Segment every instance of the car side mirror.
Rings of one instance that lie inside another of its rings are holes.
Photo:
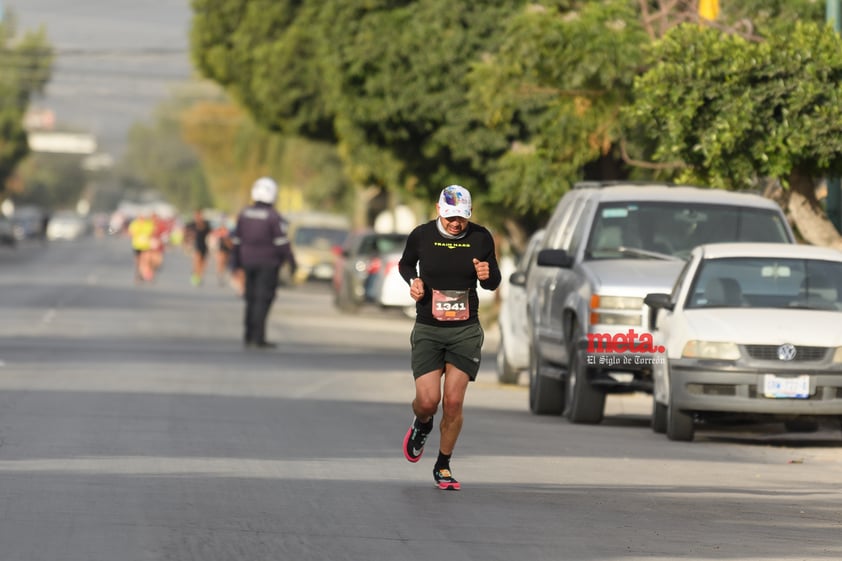
[[[674,309],[674,305],[671,300],[671,295],[666,293],[648,293],[644,299],[644,303],[651,308],[672,310]]]
[[[557,249],[545,249],[540,251],[537,256],[537,264],[540,266],[547,266],[561,268],[569,268],[573,266],[574,262],[574,258],[568,254],[567,250]]]
[[[525,272],[518,271],[511,274],[509,278],[509,283],[514,286],[522,287],[526,285],[527,279]]]
[[[644,302],[649,308],[649,329],[653,330],[657,328],[657,318],[658,310],[663,309],[671,311],[674,309],[674,305],[671,300],[671,295],[664,293],[649,293],[644,297]]]

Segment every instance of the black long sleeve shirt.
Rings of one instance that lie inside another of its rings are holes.
[[[477,312],[478,308],[477,283],[484,289],[495,290],[501,282],[501,275],[497,261],[493,237],[487,229],[469,221],[464,237],[457,239],[448,239],[440,233],[435,219],[417,227],[409,234],[404,251],[399,263],[400,275],[409,283],[418,276],[422,279],[425,289],[424,297],[416,303],[416,321],[425,325],[456,327],[478,322]],[[432,289],[443,290],[469,290],[469,319],[462,321],[439,321],[432,316]],[[489,263],[489,278],[484,281],[478,281],[473,262],[474,258]]]

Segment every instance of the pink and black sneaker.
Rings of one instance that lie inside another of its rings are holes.
[[[446,490],[460,490],[460,484],[453,476],[449,468],[434,468],[433,474],[436,485],[439,489]]]
[[[406,434],[403,443],[403,452],[407,460],[414,463],[418,461],[423,453],[425,442],[432,428],[432,420],[429,422],[427,427],[420,427],[416,417]]]

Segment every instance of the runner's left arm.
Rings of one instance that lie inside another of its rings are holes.
[[[489,265],[489,277],[483,281],[479,281],[480,286],[487,290],[493,290],[497,289],[501,282],[502,278],[498,263],[496,257],[496,252],[493,237],[489,234],[487,237],[487,241],[484,245],[485,252],[484,256],[480,257],[480,261],[486,261]]]

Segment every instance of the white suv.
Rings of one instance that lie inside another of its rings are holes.
[[[535,266],[527,279],[527,298],[529,337],[529,408],[535,414],[563,414],[575,423],[599,423],[603,419],[606,394],[637,391],[652,392],[652,364],[658,357],[647,329],[649,309],[642,301],[648,293],[669,292],[692,249],[704,243],[737,241],[794,243],[794,237],[780,208],[772,201],[755,194],[664,184],[636,184],[632,182],[580,182],[561,199],[548,223]]]

